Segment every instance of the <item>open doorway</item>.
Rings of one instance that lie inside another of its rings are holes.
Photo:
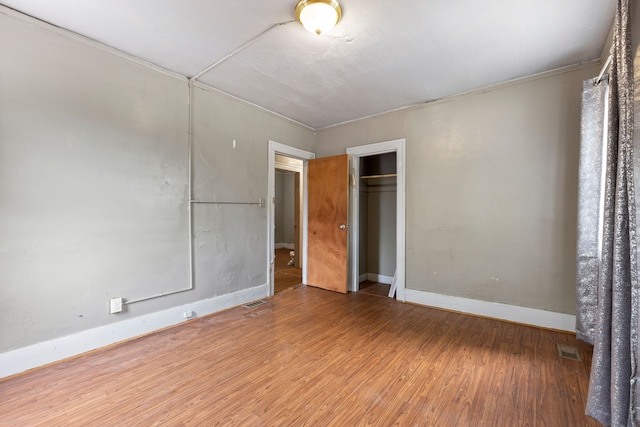
[[[303,195],[302,190],[303,161],[276,153],[275,159],[275,176],[274,217],[275,225],[274,236],[275,240],[274,263],[274,295],[302,283],[301,245],[301,224]]]
[[[360,159],[364,157],[393,152],[396,154],[396,223],[395,228],[396,254],[394,286],[391,287],[397,300],[404,302],[405,298],[405,139],[396,140],[348,148],[347,153],[350,159],[351,172],[349,225],[340,224],[340,230],[350,229],[349,238],[348,269],[348,290],[352,292],[359,292],[359,271],[357,267],[360,261],[359,250],[360,229],[359,222],[359,212]],[[303,171],[301,175],[302,198],[300,263],[302,268],[302,283],[307,285],[308,211],[308,161],[316,158],[314,153],[281,144],[273,141],[269,141],[268,160],[268,231],[269,235],[267,259],[270,295],[274,295],[275,289],[275,203],[276,155],[281,155],[295,159],[300,159],[303,163]]]
[[[360,157],[359,192],[359,257],[358,262],[355,266],[358,270],[359,292],[385,297],[389,295],[396,269],[396,242],[397,184],[396,151],[370,155]]]
[[[307,192],[306,188],[307,160],[315,158],[315,154],[269,140],[268,151],[268,220],[268,272],[270,295],[274,295],[276,291],[276,278],[278,278],[278,291],[282,290],[299,283],[306,283],[307,231]],[[291,237],[290,226],[284,224],[293,222],[293,237]],[[282,190],[282,196],[278,197],[277,186]],[[286,210],[286,216],[293,216],[293,221],[284,215]],[[291,203],[287,203],[287,198],[291,198]],[[293,262],[291,252],[294,251]],[[284,206],[291,206],[290,210]],[[282,208],[282,215],[278,214]],[[289,191],[292,185],[294,190]],[[292,265],[288,265],[292,260]]]
[[[346,153],[350,155],[352,179],[350,206],[351,239],[350,244],[350,291],[359,292],[361,282],[365,288],[371,282],[384,285],[368,291],[375,294],[382,294],[389,288],[389,296],[405,302],[405,139],[390,141],[348,148]]]

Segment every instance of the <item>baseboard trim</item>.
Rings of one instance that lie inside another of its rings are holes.
[[[194,317],[199,317],[269,296],[269,286],[265,284],[259,286],[191,303],[107,325],[91,329],[74,334],[14,350],[0,354],[0,378],[6,377],[103,347],[162,329],[185,321],[184,313],[190,309],[194,313]]]
[[[276,248],[274,249],[281,249],[283,248],[293,250],[295,246],[294,243],[275,243],[274,247]]]
[[[539,327],[570,332],[575,332],[575,316],[566,314],[531,308],[464,298],[444,295],[429,292],[406,289],[405,294],[406,302],[465,313]]]
[[[375,273],[365,273],[360,275],[359,276],[359,283],[361,283],[365,281],[370,281],[385,284],[391,284],[393,280],[393,277],[391,276],[380,275]]]
[[[379,275],[381,274],[371,273],[367,273],[367,280],[379,283],[386,284],[391,284],[393,280],[393,276]]]

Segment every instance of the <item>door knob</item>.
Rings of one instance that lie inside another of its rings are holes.
[[[342,230],[344,230],[348,228],[349,227],[344,224],[340,224],[339,227]]]

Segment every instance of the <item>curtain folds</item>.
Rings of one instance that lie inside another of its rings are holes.
[[[580,257],[580,249],[578,253],[578,298],[577,329],[579,338],[594,344],[594,349],[586,413],[605,425],[624,426],[640,426],[638,414],[638,383],[637,378],[638,334],[638,290],[633,152],[633,59],[631,51],[631,41],[629,0],[618,0],[616,15],[609,82],[607,147],[605,152],[603,198],[603,217],[601,221],[601,255],[598,264],[597,286],[585,286],[581,281],[581,276],[588,283],[589,268],[593,268],[593,260]]]
[[[597,296],[601,250],[603,190],[603,162],[606,154],[603,149],[607,145],[604,139],[607,133],[605,117],[607,113],[607,99],[609,91],[608,76],[605,75],[599,83],[596,78],[585,80],[583,84],[581,136],[579,172],[578,206],[577,259],[577,297],[576,332],[577,338],[593,345],[595,340],[597,305]]]

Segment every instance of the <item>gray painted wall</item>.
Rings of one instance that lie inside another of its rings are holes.
[[[284,243],[295,243],[295,220],[294,216],[295,212],[295,206],[294,202],[295,192],[295,172],[290,172],[284,176],[284,189],[283,224],[283,233]]]
[[[275,243],[284,243],[295,244],[295,221],[294,216],[295,212],[294,207],[295,172],[277,170],[275,177],[275,234],[274,232]]]
[[[599,73],[599,67],[593,66],[542,78],[504,85],[481,92],[398,111],[320,131],[317,140],[317,154],[321,157],[344,153],[347,147],[406,137],[407,210],[406,215],[406,287],[412,289],[573,314],[575,310],[575,266],[577,171],[579,144],[581,81]]]
[[[367,272],[394,277],[396,265],[396,178],[383,178],[374,180],[369,180],[367,203],[368,218],[367,231]]]
[[[274,235],[275,243],[284,243],[284,200],[285,174],[279,171],[276,171],[275,178],[275,191],[274,189],[275,196],[274,219],[274,227],[275,225]]]
[[[0,16],[0,237],[0,353],[5,351],[195,301],[267,283],[267,209],[254,206],[224,206],[202,205],[194,207],[195,290],[129,306],[125,313],[108,315],[110,297],[139,298],[188,286],[187,175],[187,83],[73,38],[14,17]],[[202,200],[233,201],[255,201],[267,195],[267,145],[269,139],[314,152],[315,135],[305,128],[225,95],[196,88],[194,92],[194,198]]]
[[[395,275],[396,258],[396,177],[385,177],[383,178],[361,178],[361,197],[365,197],[360,203],[360,257],[364,257],[366,261],[360,260],[361,273],[372,273],[391,277]],[[360,161],[360,176],[363,177],[396,173],[396,153],[386,153],[385,154],[362,157]]]
[[[360,227],[358,253],[358,276],[366,275],[369,272],[368,265],[368,194],[366,184],[365,182],[361,182],[359,196],[359,225]]]

